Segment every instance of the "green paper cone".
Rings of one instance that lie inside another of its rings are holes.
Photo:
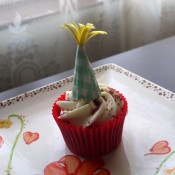
[[[100,90],[97,82],[93,71],[90,66],[89,60],[85,50],[85,47],[83,46],[77,46],[76,56],[75,61],[74,73],[73,88],[73,98],[76,100],[81,100],[81,99],[87,102],[97,99],[100,95]]]

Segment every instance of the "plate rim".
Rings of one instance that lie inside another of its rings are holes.
[[[144,78],[139,75],[132,72],[114,63],[108,63],[94,68],[93,69],[95,73],[96,74],[109,70],[111,70],[110,69],[122,74],[141,84],[145,88],[150,89],[159,95],[165,97],[167,100],[175,102],[175,93],[159,85]],[[0,101],[0,109],[3,109],[7,107],[8,106],[14,105],[15,103],[26,100],[28,98],[32,97],[41,93],[44,93],[52,90],[61,88],[67,83],[72,83],[73,81],[73,75],[68,77],[67,77],[51,83],[45,85],[26,92],[13,97],[2,101],[1,103]]]

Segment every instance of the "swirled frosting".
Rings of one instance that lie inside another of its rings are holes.
[[[92,125],[100,125],[105,122],[112,120],[114,119],[121,110],[123,105],[123,102],[117,91],[109,87],[104,85],[100,85],[101,94],[99,98],[95,100],[88,103],[82,100],[76,101],[72,99],[72,91],[66,91],[65,100],[63,101],[58,101],[56,102],[57,104],[61,109],[60,117],[59,118],[74,125],[78,126],[82,126],[84,127]]]

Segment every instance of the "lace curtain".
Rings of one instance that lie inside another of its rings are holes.
[[[108,31],[108,36],[95,38],[88,43],[86,48],[91,62],[100,59],[134,48],[138,47],[143,45],[175,34],[175,0],[99,0],[16,0],[0,0],[0,36],[1,40],[0,45],[0,91],[2,91],[31,82],[69,69],[73,68],[74,62],[75,50],[76,46],[74,41],[68,33],[58,28],[64,23],[74,21],[84,23],[89,22],[94,23],[97,29]]]

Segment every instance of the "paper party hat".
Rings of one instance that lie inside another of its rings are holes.
[[[75,61],[74,74],[73,87],[72,91],[73,91],[72,95],[75,100],[83,100],[86,102],[88,102],[96,99],[99,98],[100,94],[100,90],[92,68],[91,68],[89,60],[85,50],[85,44],[93,37],[100,34],[108,34],[104,31],[92,31],[92,29],[96,29],[94,25],[90,23],[85,24],[87,25],[82,24],[68,23],[69,24],[64,24],[63,28],[71,32],[72,34],[75,38],[77,44],[77,48]]]

